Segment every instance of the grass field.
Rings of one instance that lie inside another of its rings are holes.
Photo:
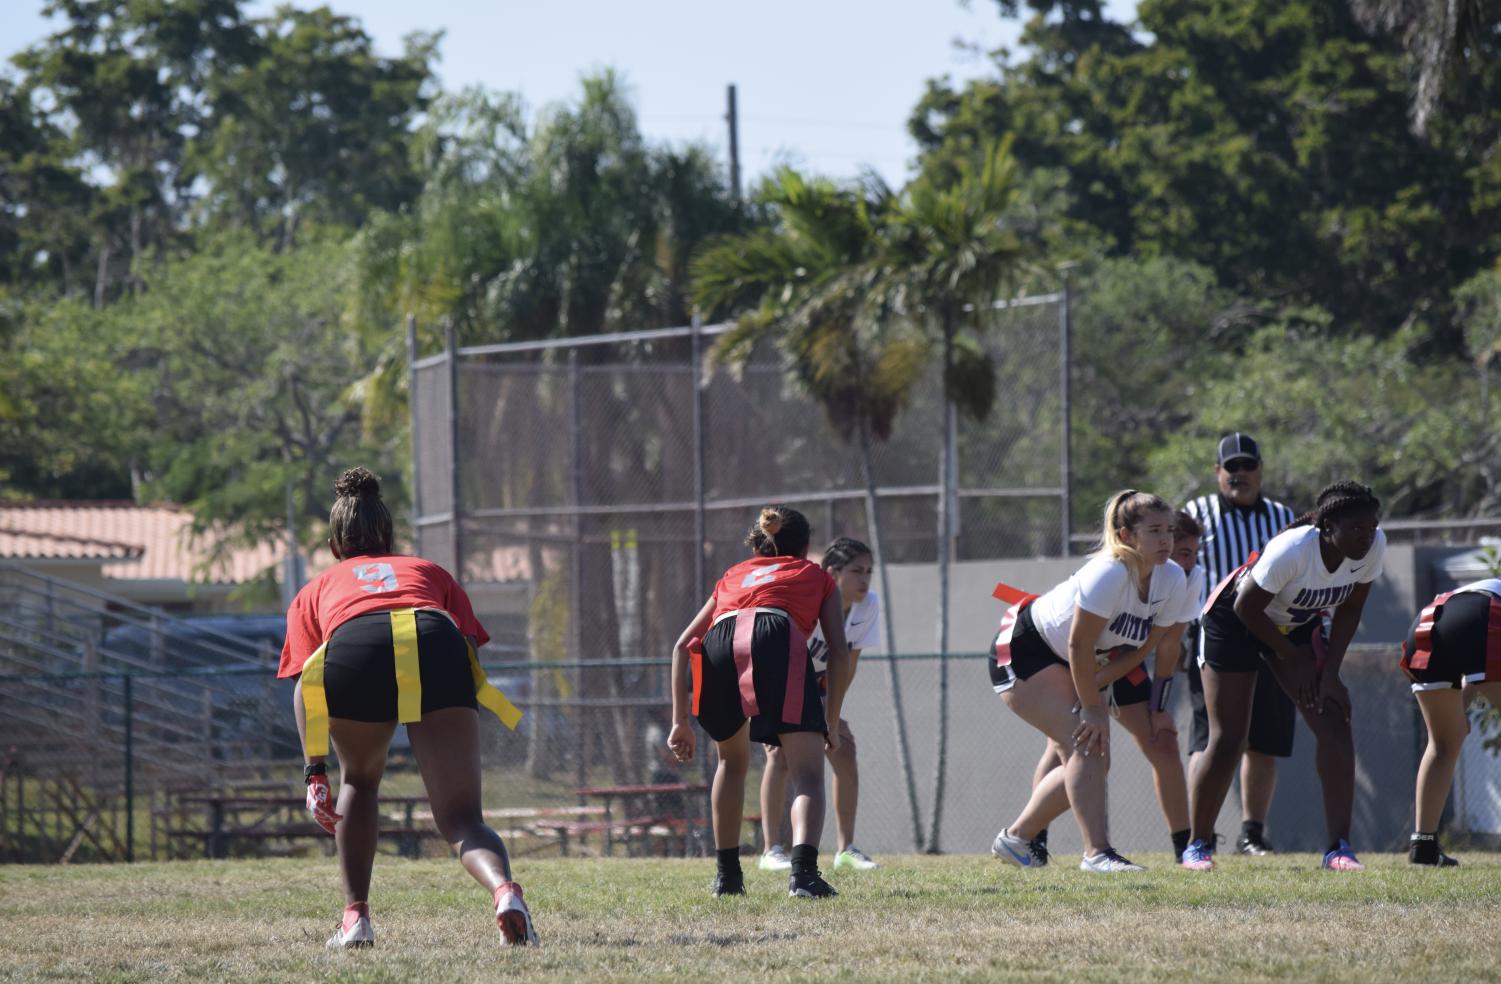
[[[27,980],[186,981],[219,980],[442,981],[511,978],[668,979],[962,979],[1179,980],[1476,981],[1501,979],[1496,937],[1501,923],[1501,857],[1471,854],[1457,871],[1413,870],[1399,857],[1370,855],[1364,874],[1321,873],[1310,855],[1227,860],[1212,874],[1174,870],[1164,855],[1141,857],[1155,871],[1103,877],[1080,872],[1062,859],[1044,871],[1021,871],[984,857],[891,858],[881,871],[832,875],[842,897],[820,902],[787,899],[785,877],[747,869],[748,898],[715,900],[706,895],[713,862],[701,860],[525,860],[519,870],[544,946],[530,951],[501,949],[483,894],[453,861],[378,859],[372,907],[378,942],[372,951],[328,952],[322,946],[341,909],[332,859],[0,868],[0,978]]]

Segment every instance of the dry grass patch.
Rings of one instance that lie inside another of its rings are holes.
[[[1402,858],[1370,856],[1368,872],[1356,875],[1320,872],[1312,855],[1229,860],[1208,876],[1171,868],[1163,855],[1145,859],[1156,869],[1138,875],[1092,876],[1061,863],[1040,872],[1020,871],[984,857],[894,858],[880,872],[835,874],[841,898],[818,903],[785,898],[785,878],[749,869],[747,899],[708,898],[712,861],[526,860],[518,867],[545,944],[535,952],[500,949],[485,897],[452,861],[379,859],[372,907],[379,941],[371,952],[326,952],[322,945],[339,912],[337,872],[331,859],[173,863],[62,868],[0,868],[0,968],[19,980],[484,980],[510,977],[693,980],[740,974],[760,980],[853,979],[993,979],[1123,981],[1166,979],[1380,981],[1486,980],[1500,977],[1491,942],[1501,914],[1501,861],[1472,854],[1458,871],[1411,870]]]

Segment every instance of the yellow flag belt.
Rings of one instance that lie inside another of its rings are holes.
[[[422,703],[416,616],[417,608],[390,610],[398,699],[398,722],[404,724],[420,721]],[[329,715],[324,679],[326,641],[309,658],[303,668],[301,679],[306,731],[306,755],[325,756],[329,749]],[[475,649],[466,639],[468,658],[478,703],[493,713],[508,729],[515,730],[524,715],[501,691],[489,683],[478,661]]]

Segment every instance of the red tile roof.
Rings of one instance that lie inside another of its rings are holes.
[[[103,572],[107,577],[130,580],[171,580],[189,582],[240,583],[253,579],[282,560],[282,549],[267,544],[251,548],[225,547],[219,560],[214,560],[217,537],[191,535],[192,513],[171,504],[144,506],[129,502],[96,501],[0,503],[0,558],[27,559],[88,559],[104,561]]]

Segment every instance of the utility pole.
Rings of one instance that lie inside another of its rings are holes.
[[[737,92],[736,85],[732,83],[727,86],[727,109],[725,118],[728,125],[730,182],[730,189],[733,200],[738,204],[741,199],[741,190],[737,101]]]

